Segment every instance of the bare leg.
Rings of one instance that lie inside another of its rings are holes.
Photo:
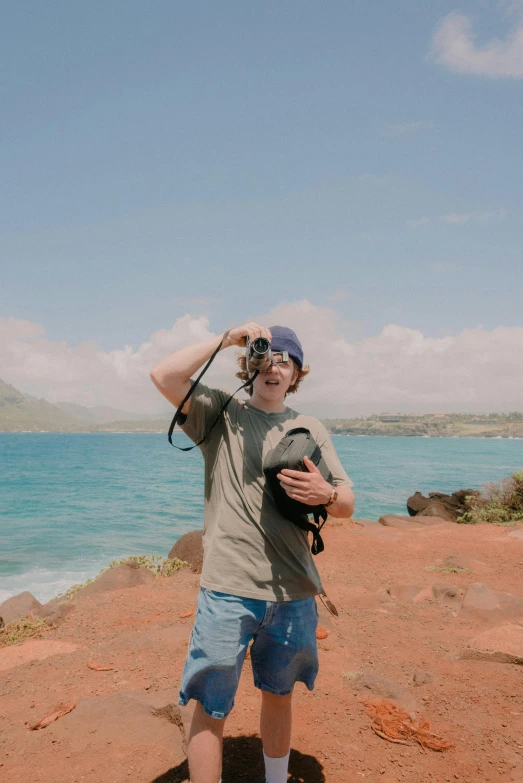
[[[264,753],[271,758],[279,758],[284,756],[288,753],[290,746],[292,718],[292,693],[285,696],[277,696],[262,690],[262,703],[260,723],[260,731]]]
[[[191,783],[219,783],[221,778],[222,762],[222,741],[225,719],[215,719],[207,715],[199,702],[197,702],[192,720],[188,744],[188,755]]]

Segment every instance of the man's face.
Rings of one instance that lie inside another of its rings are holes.
[[[297,380],[298,369],[293,360],[289,358],[288,361],[281,361],[281,354],[274,352],[273,355],[274,360],[269,367],[258,375],[253,384],[253,393],[267,400],[283,400],[288,389]]]

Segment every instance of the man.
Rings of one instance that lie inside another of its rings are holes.
[[[263,462],[268,451],[274,448],[287,431],[302,425],[311,431],[334,478],[334,487],[324,480],[314,463],[307,461],[308,472],[284,470],[278,477],[289,496],[313,506],[324,503],[333,517],[350,517],[354,508],[350,481],[342,467],[326,431],[319,421],[285,407],[286,394],[294,392],[309,370],[303,364],[303,349],[293,330],[278,326],[268,328],[249,322],[220,336],[182,349],[160,362],[150,374],[159,391],[177,408],[191,387],[191,377],[206,363],[223,339],[222,350],[264,337],[271,342],[273,363],[254,380],[247,402],[234,398],[201,447],[205,464],[204,556],[197,613],[182,677],[180,703],[197,700],[189,737],[188,752],[191,783],[219,783],[221,778],[223,729],[226,717],[232,708],[244,659],[250,641],[254,683],[262,692],[260,726],[267,783],[286,783],[291,739],[291,700],[295,682],[301,681],[312,691],[318,668],[316,641],[317,613],[315,596],[322,592],[321,581],[311,555],[307,534],[281,515],[264,480]],[[228,394],[198,383],[184,408],[183,430],[196,443],[208,432]],[[244,359],[238,377],[246,377]]]

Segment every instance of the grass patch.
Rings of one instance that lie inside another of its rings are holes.
[[[437,572],[448,575],[451,574],[457,574],[461,573],[470,572],[471,569],[452,564],[448,564],[443,566],[436,566],[434,565],[425,567],[425,570],[431,572]]]
[[[108,568],[128,563],[130,561],[137,563],[139,566],[147,568],[153,572],[157,577],[164,576],[172,576],[175,572],[190,564],[176,558],[169,559],[158,555],[143,555],[141,556],[132,556],[116,561],[110,561]],[[108,569],[103,569],[102,573]]]
[[[476,496],[467,496],[466,501],[468,509],[462,516],[457,518],[457,523],[468,524],[486,523],[505,526],[516,525],[523,521],[523,469],[500,481],[485,485],[482,492]]]
[[[104,573],[109,569],[113,567],[128,564],[130,561],[142,567],[148,568],[158,577],[169,577],[173,575],[181,569],[189,565],[188,563],[177,558],[165,558],[159,555],[142,555],[138,556],[131,556],[117,560],[112,561],[93,578],[89,578],[83,583],[73,585],[64,593],[59,594],[65,601],[72,599],[77,592],[100,577]]]
[[[45,618],[39,617],[30,614],[20,619],[12,622],[8,624],[0,630],[0,648],[20,643],[30,638],[40,638],[44,632],[51,629]]]

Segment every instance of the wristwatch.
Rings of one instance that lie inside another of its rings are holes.
[[[336,502],[338,495],[337,491],[334,487],[333,490],[329,499],[323,506],[327,507]]]

